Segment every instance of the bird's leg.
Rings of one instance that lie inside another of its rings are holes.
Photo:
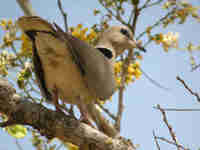
[[[54,105],[55,105],[57,113],[58,112],[62,112],[63,113],[61,106],[59,105],[59,101],[58,90],[55,86],[52,93],[54,94],[52,96]]]
[[[89,125],[94,128],[95,128],[92,124],[92,120],[88,111],[87,110],[87,106],[86,108],[87,105],[83,102],[83,98],[82,100],[80,96],[78,99],[78,103],[77,104],[79,105],[77,105],[79,109],[81,114],[80,121],[85,123]]]

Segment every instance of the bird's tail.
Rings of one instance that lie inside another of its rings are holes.
[[[36,31],[51,32],[55,31],[52,25],[43,19],[37,16],[22,16],[24,17],[20,17],[17,21],[17,25],[25,32],[30,31]]]

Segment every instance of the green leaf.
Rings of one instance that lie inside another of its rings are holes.
[[[26,135],[27,134],[27,130],[24,126],[20,125],[15,125],[7,127],[6,128],[5,130],[12,136],[16,138],[24,138]]]

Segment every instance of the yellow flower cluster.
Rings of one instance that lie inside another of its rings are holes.
[[[9,19],[9,20],[2,19],[0,22],[0,26],[1,26],[3,30],[8,30],[13,27],[13,23],[12,20]]]
[[[161,34],[163,33],[157,34],[156,35],[156,36],[151,39],[153,40],[158,44],[162,44],[163,48],[164,48],[165,52],[168,52],[169,48],[178,48],[178,42],[179,34],[177,33],[168,32],[167,34]]]
[[[13,41],[16,40],[16,25],[11,21],[13,20],[7,20],[4,19],[0,20],[0,26],[5,32],[6,30],[6,32],[3,38],[3,47],[7,47],[12,45]]]
[[[71,27],[70,29],[72,33],[72,35],[76,37],[89,43],[93,44],[97,38],[97,33],[91,28],[89,33],[87,35],[88,30],[87,26],[85,29],[82,24],[78,24],[77,27]]]
[[[8,54],[7,51],[3,51],[0,55],[0,75],[5,76],[9,75],[8,74],[7,67],[6,67],[8,62],[7,59]]]
[[[23,33],[22,33],[20,38],[22,42],[21,47],[21,55],[26,56],[31,56],[32,52],[32,43],[27,36]]]
[[[140,69],[140,65],[138,61],[137,61],[134,63],[129,64],[127,71],[128,74],[127,75],[125,79],[125,83],[128,84],[132,82],[136,79],[139,79],[141,77],[142,73]],[[116,62],[114,66],[115,75],[116,81],[118,86],[120,86],[121,82],[121,75],[123,64],[120,60],[119,62]]]
[[[177,9],[174,12],[172,16],[167,18],[163,23],[164,27],[165,27],[170,23],[174,23],[175,18],[176,19],[180,19],[179,23],[181,24],[185,23],[186,19],[190,16],[191,16],[198,21],[200,21],[199,8],[199,6],[194,6],[190,3],[188,3],[190,2],[185,0],[175,1],[169,0],[165,2],[163,6],[163,9],[169,9],[175,6],[176,6]]]
[[[17,65],[15,63],[16,57],[14,54],[10,53],[7,52],[9,51],[3,50],[0,54],[0,75],[5,76],[9,75],[8,74],[8,66],[9,66],[13,67]]]
[[[31,64],[27,62],[28,63],[25,63],[24,69],[20,70],[20,71],[17,75],[17,83],[19,87],[19,88],[23,89],[25,86],[25,81],[30,77],[31,77],[32,74],[31,69],[32,65]]]

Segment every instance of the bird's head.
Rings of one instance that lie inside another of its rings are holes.
[[[137,44],[136,40],[134,40],[133,35],[133,34],[129,28],[125,26],[113,26],[109,28],[102,33],[101,34],[99,38],[99,43],[98,41],[97,47],[104,47],[109,49],[113,49],[111,50],[114,51],[115,55],[115,57],[119,56],[124,50],[129,49],[138,48],[144,51],[146,51],[145,50]]]

